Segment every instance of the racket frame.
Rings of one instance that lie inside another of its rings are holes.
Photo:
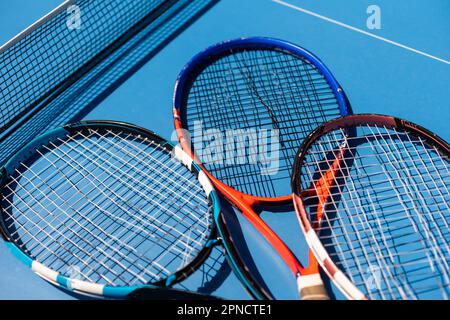
[[[161,279],[157,282],[131,286],[113,286],[93,283],[77,279],[72,279],[57,272],[30,257],[26,252],[16,245],[8,233],[2,218],[0,218],[0,233],[6,245],[13,254],[17,258],[34,271],[37,275],[56,286],[66,290],[84,295],[97,297],[101,296],[113,298],[124,298],[128,297],[138,290],[142,291],[163,288],[162,292],[169,298],[181,296],[180,290],[169,288],[173,285],[185,279],[197,270],[209,256],[213,247],[219,243],[217,239],[217,229],[214,223],[211,224],[211,231],[205,245],[191,262],[168,277]],[[61,138],[79,131],[92,129],[97,130],[106,130],[110,127],[146,137],[158,143],[169,151],[173,150],[174,158],[184,165],[190,172],[196,176],[212,206],[214,220],[221,210],[218,196],[212,184],[199,166],[180,148],[167,141],[150,130],[124,122],[100,120],[93,121],[82,121],[52,130],[34,139],[8,160],[1,170],[0,186],[2,191],[9,177],[20,163],[36,157],[36,150],[40,147],[57,138]],[[200,295],[192,292],[192,298],[197,299]],[[3,217],[3,206],[0,206],[0,212]],[[186,296],[190,296],[190,292],[185,292]],[[3,202],[3,191],[0,196]]]
[[[315,294],[321,295],[323,290],[323,283],[318,272],[318,265],[315,259],[310,260],[308,268],[303,268],[299,261],[283,241],[258,215],[253,208],[258,207],[264,208],[274,206],[281,206],[292,205],[292,194],[272,198],[248,195],[221,182],[206,170],[194,153],[185,137],[185,128],[187,128],[186,113],[186,101],[192,82],[210,63],[230,54],[234,51],[249,50],[274,50],[292,55],[307,61],[316,67],[326,79],[336,98],[341,115],[352,114],[350,105],[344,91],[332,74],[322,61],[310,52],[299,46],[292,43],[277,39],[261,37],[252,37],[250,38],[241,38],[222,42],[209,47],[192,58],[179,74],[175,86],[173,101],[173,108],[174,124],[181,147],[192,156],[208,176],[220,193],[240,210],[244,216],[265,238],[285,261],[291,271],[296,276],[298,289],[314,298]],[[240,276],[246,287],[258,299],[272,299],[273,297],[262,291],[262,288],[258,288],[257,281],[245,279],[245,277]],[[223,235],[224,231],[223,224],[218,223],[218,230],[228,250],[235,246]],[[230,261],[234,265],[240,265],[238,269],[247,269],[242,261]]]

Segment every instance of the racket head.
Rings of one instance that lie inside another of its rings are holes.
[[[258,130],[258,135],[279,131],[279,143],[266,142],[260,143],[259,148],[274,148],[280,155],[275,170],[262,166],[260,162],[255,164],[251,161],[259,156],[247,149],[249,163],[240,163],[240,155],[236,156],[238,163],[218,163],[197,157],[204,167],[218,181],[213,180],[218,189],[227,188],[244,195],[253,202],[265,204],[291,203],[289,184],[292,162],[296,151],[305,137],[317,126],[329,120],[351,113],[351,108],[343,90],[327,67],[312,53],[294,44],[282,40],[260,37],[253,37],[226,41],[212,46],[195,56],[184,68],[179,75],[176,83],[173,102],[175,127],[178,131],[179,139],[184,150],[198,155],[195,139],[202,135],[195,127],[195,123],[201,122],[202,126],[201,130]]]
[[[217,236],[214,218],[220,211],[220,205],[214,188],[200,167],[184,152],[151,131],[127,123],[107,121],[88,121],[65,126],[51,131],[33,140],[5,164],[2,170],[1,188],[2,192],[0,228],[8,246],[15,255],[41,277],[58,286],[71,291],[88,295],[123,298],[138,289],[166,287],[165,293],[170,292],[170,286],[186,278],[201,266],[215,244]]]
[[[450,218],[449,202],[450,170],[450,147],[448,143],[423,127],[395,117],[369,114],[361,114],[344,117],[327,123],[313,131],[299,150],[295,160],[292,179],[293,200],[299,220],[309,246],[322,267],[341,292],[349,299],[448,299],[450,285],[448,267],[450,261],[448,229]]]

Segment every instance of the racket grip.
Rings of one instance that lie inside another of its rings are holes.
[[[297,274],[297,282],[298,288],[300,295],[301,300],[330,300],[328,293],[323,284],[323,282],[319,274],[313,274],[307,275],[302,276]]]
[[[323,285],[319,285],[315,286],[309,287],[300,290],[300,294],[301,300],[330,300],[330,298],[326,290]]]

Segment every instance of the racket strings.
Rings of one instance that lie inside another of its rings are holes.
[[[63,157],[67,157],[70,158],[70,156],[66,154],[63,154]],[[108,172],[105,174],[115,174],[115,172]],[[90,152],[90,151],[88,148],[84,151],[89,152]],[[109,186],[105,186],[106,188],[107,191],[109,187]],[[69,165],[70,165],[70,163],[66,163]],[[76,187],[76,185],[72,185],[75,187]],[[107,150],[102,150],[105,151],[107,152]],[[88,161],[90,160],[92,159],[88,159]],[[75,159],[70,159],[73,160]],[[74,141],[76,141],[75,139]],[[94,155],[95,157],[95,154]],[[138,171],[139,173],[139,170]],[[95,179],[95,176],[94,177]],[[101,184],[101,181],[100,182]]]
[[[228,264],[227,259],[223,253],[222,249],[218,247],[214,247],[208,258],[201,265],[196,273],[192,275],[184,281],[177,284],[175,286],[187,290],[193,290],[199,293],[208,294],[212,294],[223,282],[231,272],[231,269]]]
[[[385,237],[382,237],[382,239],[374,239],[374,241],[384,241],[382,240],[386,241]],[[358,250],[354,248],[351,248],[352,254],[355,254]],[[364,257],[366,260],[369,259],[366,252],[364,251],[362,252],[366,255]],[[360,235],[357,240],[360,241],[360,242],[364,240]],[[359,272],[363,272],[364,271],[359,265]],[[378,235],[374,235],[376,236],[371,236],[374,238],[378,238]],[[385,263],[384,268],[388,268],[388,264],[387,266]],[[393,257],[392,252],[390,255],[391,259]],[[403,296],[406,294],[402,293],[402,297]],[[404,291],[400,289],[398,289],[402,292]],[[398,275],[394,275],[396,276],[397,279],[398,277]],[[389,272],[392,270],[386,270]],[[397,246],[399,245],[397,242]],[[392,260],[391,263],[393,264]],[[354,220],[353,223],[355,223]],[[384,298],[386,298],[385,295]],[[391,277],[393,276],[392,274]],[[386,281],[385,277],[384,278]],[[379,227],[381,227],[380,225]],[[376,246],[376,242],[375,243]],[[367,221],[366,222],[367,224]],[[367,274],[367,271],[366,272]],[[370,280],[370,277],[369,278]]]
[[[290,62],[286,63],[285,59],[280,59],[280,55],[274,55],[276,62],[281,68],[274,67],[272,71],[268,69],[267,65],[274,62],[264,57],[267,62],[254,66],[261,77],[253,78],[249,68],[244,62],[252,59],[252,52],[244,51],[242,55],[247,55],[247,59],[243,61],[236,59],[237,64],[242,63],[241,67],[247,75],[248,80],[251,91],[258,99],[265,108],[270,118],[273,128],[280,131],[282,128],[279,124],[281,123],[280,118],[285,118],[290,128],[298,128],[295,124],[294,118],[290,115],[296,114],[295,119],[299,119],[298,108],[290,108],[291,110],[287,110],[285,101],[281,101],[284,108],[280,108],[275,111],[273,107],[280,95],[288,95],[291,102],[295,101],[291,89],[284,93],[282,83],[289,79],[295,79]],[[316,87],[309,85],[322,79],[317,77],[315,70],[310,67],[311,65],[304,63],[300,67],[303,72],[299,73],[305,76],[299,78],[302,87],[299,87],[297,82],[289,84],[299,91],[297,99],[303,102],[304,96],[312,96],[316,102],[322,101],[319,97]],[[287,141],[282,133],[280,137],[281,150],[288,168],[292,168],[292,152],[290,152],[294,146]],[[288,73],[285,80],[284,75],[279,72],[285,68]],[[304,105],[308,108],[311,102],[307,97]],[[270,88],[264,85],[267,80],[269,84],[275,84]],[[286,136],[292,137],[294,132],[287,132]],[[316,79],[312,79],[311,72],[315,72]],[[289,138],[289,142],[296,141]],[[327,88],[326,82],[324,87]],[[320,86],[324,85],[321,82]],[[331,95],[332,99],[335,96]]]
[[[130,235],[136,235],[140,233],[141,232],[145,232],[145,230],[141,228],[137,228],[139,229]],[[156,221],[153,217],[149,220],[152,222],[156,222],[159,224],[162,224],[156,218]],[[138,217],[137,218],[139,219],[139,223],[145,222],[142,218]],[[143,223],[146,227],[151,226],[151,224],[147,224]],[[138,264],[138,261],[133,261],[132,264]],[[172,232],[177,231],[176,229],[172,228],[171,229]],[[163,232],[165,236],[169,236],[167,235],[168,233],[167,232]],[[115,172],[108,172],[108,174],[115,174]],[[157,228],[158,231],[164,231],[160,228]],[[128,224],[128,225],[133,226],[133,224],[129,223]],[[184,237],[183,236],[183,235],[178,232],[180,236]],[[138,208],[134,208],[132,209],[141,210]],[[89,149],[86,149],[86,152],[89,152]],[[104,162],[100,165],[104,166]],[[163,223],[163,227],[167,225]],[[152,236],[152,234],[148,234],[148,236]],[[106,152],[108,151],[106,150],[102,150]],[[110,186],[106,186],[107,189]],[[97,181],[100,183],[101,183],[101,181]],[[156,265],[158,266],[157,262]],[[130,239],[125,239],[128,240]]]
[[[391,261],[392,259],[392,253],[391,255]],[[397,245],[396,247],[398,247],[398,242]],[[390,262],[395,263],[393,261]],[[402,293],[403,291],[404,290],[401,291]],[[381,240],[383,240],[382,238]],[[384,240],[386,240],[385,238]],[[387,267],[386,265],[385,267]],[[404,294],[405,293],[403,293],[403,294]]]
[[[445,239],[440,229],[436,224],[435,233],[432,233],[429,226],[431,223],[434,227],[436,223],[434,218],[429,220],[427,218],[427,214],[418,214],[418,220],[411,218],[411,221],[417,223],[414,226],[414,230],[423,236],[422,239],[424,248],[428,246],[427,242],[431,242],[431,257],[427,256],[430,262],[430,268],[432,268],[436,265],[438,265],[439,269],[446,270],[450,270],[447,259],[450,259],[450,250],[448,243],[441,243],[436,239]],[[406,173],[403,175],[404,181],[400,180],[404,189],[408,189],[412,192],[420,193],[421,191],[418,187],[416,181],[411,176],[410,170],[406,170],[406,163],[401,166],[398,166],[397,176],[401,179],[400,173]],[[425,199],[421,197],[414,199],[407,194],[406,195],[409,202],[416,203],[418,208],[419,207],[425,208],[428,213],[431,213],[430,208]],[[389,154],[391,159],[396,160],[399,158],[397,154],[393,153],[388,154],[384,145],[378,144],[381,149],[385,152],[386,158]],[[400,201],[403,197],[401,194],[397,192]],[[410,153],[404,153],[410,158],[411,158]],[[448,274],[445,282],[449,283]],[[441,246],[443,247],[445,252],[440,251]],[[436,233],[436,237],[428,236]],[[425,171],[428,171],[426,166],[424,166]],[[436,213],[441,214],[440,210]],[[425,172],[425,174],[429,174],[429,172]],[[420,229],[420,227],[422,227],[422,233]],[[418,152],[417,147],[415,151]],[[420,174],[419,177],[423,177]],[[406,212],[410,212],[407,209]]]
[[[389,230],[390,225],[396,223],[404,223],[409,220],[405,217],[398,218],[398,215],[404,211],[395,210],[397,211],[387,211],[386,218],[380,222],[380,226]],[[337,214],[338,210],[332,209],[327,208],[327,213],[328,213],[327,217],[334,216]],[[340,230],[335,227],[333,230],[333,234],[336,236],[341,236],[344,235],[337,232]],[[328,220],[332,224],[341,219],[337,218],[328,218],[327,222]],[[354,225],[362,228],[365,224],[365,222],[355,222]],[[310,206],[310,210],[315,213],[319,206],[317,205],[315,206]],[[361,210],[365,211],[369,211],[370,207],[361,206]],[[428,218],[436,218],[435,215],[427,214]],[[346,207],[346,209],[351,210],[356,210],[357,208]],[[356,233],[347,232],[346,230],[346,234],[353,235]],[[414,210],[414,208],[406,207],[407,210]],[[323,239],[327,239],[327,236],[322,236]],[[400,230],[401,228],[400,226],[395,230]],[[442,234],[447,235],[447,232]],[[373,220],[369,220],[370,223]],[[435,230],[432,227],[431,230]]]
[[[242,78],[236,79],[232,69],[226,69],[225,74],[226,80],[221,79],[222,82],[218,89],[222,91],[215,90],[212,95],[219,98],[222,94],[221,91],[225,94],[225,98],[228,103],[235,106],[235,111],[230,112],[230,110],[222,109],[222,112],[228,112],[230,117],[230,123],[240,123],[247,106],[240,101],[240,94],[244,94],[249,98],[249,102],[252,106],[257,103],[257,97],[248,93],[249,87],[246,82],[246,77]],[[245,167],[250,173],[251,178],[247,183],[250,185],[257,184],[260,179],[255,178],[254,172],[261,168],[247,163],[246,153],[247,149],[244,143],[243,147],[236,150],[236,153],[229,154],[229,159],[225,159],[225,170],[231,174],[226,178],[226,183],[232,182],[236,179],[241,184],[246,183],[246,179],[244,175],[238,176],[240,172],[235,162]],[[208,119],[202,119],[202,121],[215,119],[214,123],[209,123],[208,128],[215,128],[219,129],[223,128],[223,119],[218,118],[214,109],[208,109]],[[218,167],[214,165],[211,172],[214,176],[222,171],[220,163]],[[219,74],[223,71],[217,70],[219,65],[214,63],[211,67],[214,73]],[[253,109],[252,116],[261,126],[261,123],[256,112]],[[246,132],[241,132],[237,135],[241,138],[245,139]],[[250,129],[252,128],[241,128],[237,126],[230,127],[240,130]],[[207,87],[202,86],[205,91],[210,95]],[[233,143],[232,147],[235,148],[234,141],[227,141],[227,143]],[[252,154],[248,154],[249,158],[255,155],[253,151]],[[234,92],[241,92],[238,96],[232,93]],[[222,102],[220,99],[217,103],[219,107]],[[206,160],[206,164],[214,162]]]
[[[449,235],[450,167],[448,157],[435,147],[428,145],[422,138],[378,126],[358,126],[355,136],[342,129],[330,132],[315,142],[308,152],[303,164],[303,189],[316,189],[317,194],[323,193],[315,183],[307,186],[306,181],[319,181],[330,169],[334,162],[339,161],[338,169],[328,188],[328,196],[325,204],[318,195],[305,195],[305,202],[312,221],[323,211],[319,235],[331,258],[369,298],[395,299],[402,298],[416,299],[434,297],[449,298],[449,266],[450,254]]]
[[[28,225],[20,224],[21,229],[36,242],[35,244],[24,248],[27,250],[25,251],[32,252],[34,256],[41,256],[40,260],[48,264],[49,264],[48,258],[50,253],[51,254],[50,258],[57,257],[58,261],[52,260],[51,264],[59,261],[68,266],[75,265],[70,261],[74,258],[81,261],[82,266],[88,270],[81,273],[86,280],[93,281],[89,276],[90,272],[96,270],[78,254],[72,250],[72,247],[77,247],[78,245],[73,239],[68,237],[55,228],[43,228],[34,221],[28,218],[27,219]],[[57,243],[60,247],[68,256],[67,258],[60,258],[61,255],[54,250],[53,249],[55,243]],[[42,238],[35,237],[35,231],[31,232],[27,230],[31,229],[29,225],[30,223],[34,229],[38,229],[38,235],[42,233]],[[26,210],[33,210],[32,206],[28,206],[23,210],[19,212],[22,214],[26,214]],[[59,222],[61,220],[57,218],[53,218],[49,223]],[[85,251],[82,253],[92,258],[90,251]],[[110,279],[102,275],[104,280],[110,283]],[[22,235],[19,241],[23,242],[24,236]],[[39,218],[46,219],[42,215],[38,215]],[[46,211],[46,208],[42,208],[43,211]],[[62,238],[66,241],[61,241],[60,238]],[[47,211],[50,216],[51,212]],[[55,232],[58,236],[54,236]]]
[[[258,141],[258,149],[243,142],[234,146],[236,153],[232,161],[200,159],[215,177],[240,191],[250,194],[272,197],[289,194],[283,187],[287,183],[274,183],[281,180],[286,182],[289,180],[294,153],[305,136],[320,123],[340,115],[339,108],[334,94],[326,80],[319,72],[315,66],[302,59],[286,53],[268,50],[236,51],[209,64],[193,81],[187,98],[186,115],[187,128],[191,133],[196,151],[211,142],[211,136],[205,136],[204,130],[215,129],[222,133],[226,130],[244,130],[240,138],[245,142],[247,130],[264,130],[278,134],[278,141],[264,142]],[[267,152],[270,148],[272,160],[277,162],[273,169],[265,161],[262,150]],[[202,128],[195,128],[196,122],[201,122]],[[202,134],[205,141],[198,142]],[[225,144],[234,143],[227,138]]]
[[[132,281],[143,283],[158,280],[164,275],[170,274],[189,263],[204,245],[210,229],[210,209],[206,197],[194,177],[188,179],[182,168],[177,168],[164,148],[135,137],[134,139],[110,132],[104,136],[95,131],[87,136],[68,137],[68,139],[50,147],[42,153],[42,158],[30,168],[24,167],[8,185],[11,195],[5,198],[11,206],[5,211],[10,214],[5,218],[16,230],[12,232],[13,236],[23,242],[22,247],[27,249],[40,261],[64,273],[60,268],[78,264],[86,280],[96,282],[91,273],[112,285],[128,284]],[[172,179],[164,178],[163,171],[171,172]],[[48,247],[62,247],[63,253]],[[29,218],[32,211],[38,223]],[[192,217],[192,212],[205,216]],[[98,263],[96,268],[92,268],[92,262]],[[189,204],[195,211],[186,209]],[[35,234],[43,234],[40,240]],[[63,214],[68,207],[70,213]],[[169,209],[162,210],[166,204]],[[171,221],[178,216],[177,221]]]
[[[386,186],[384,177],[386,173],[390,175],[397,171],[397,169],[390,169],[379,170],[379,164],[367,163],[369,164],[358,164],[358,168],[360,169],[359,176],[360,179],[364,179],[371,178],[371,186],[380,186],[376,188],[380,195],[385,194],[384,204],[388,204],[387,199],[396,199],[398,198],[387,191],[391,191],[391,186]],[[423,191],[431,193],[436,192],[442,195],[442,187],[435,184],[434,179],[442,179],[440,172],[443,170],[448,172],[448,167],[443,163],[439,165],[436,165],[430,170],[426,163],[422,162],[421,170],[422,169],[427,171],[427,175],[425,178],[419,171],[415,175],[411,175],[411,177],[416,177],[421,181],[416,181],[416,185],[419,186],[428,187]],[[342,161],[349,161],[355,158],[352,154],[356,151],[356,147],[349,147],[348,149],[347,155],[342,157]],[[317,166],[328,167],[333,162],[329,160],[316,161]],[[437,153],[432,157],[427,158],[431,162],[438,162],[443,160]],[[311,196],[306,196],[305,201],[313,200],[318,197],[312,193]],[[360,156],[358,157],[363,161],[370,160],[370,156]],[[314,156],[323,154],[321,152],[310,152],[309,154]],[[413,160],[408,162],[404,162],[408,165],[418,165]],[[357,150],[371,149],[371,147],[360,146]],[[420,140],[411,140],[411,143],[424,143]],[[334,193],[330,189],[330,195],[335,196],[339,195],[339,192]],[[400,164],[400,161],[391,161],[392,164]],[[429,186],[430,182],[434,184],[433,188]],[[410,197],[414,197],[414,193],[409,193]],[[436,201],[436,199],[430,196],[430,200]],[[351,138],[347,138],[347,142],[351,142]],[[337,148],[333,153],[340,152]],[[445,203],[447,210],[449,208],[447,203]],[[365,170],[369,170],[369,173],[364,173]],[[320,172],[326,172],[326,168]]]

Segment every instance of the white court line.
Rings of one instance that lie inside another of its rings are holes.
[[[305,9],[280,0],[271,0],[274,2],[284,6],[307,14],[321,19],[332,23],[340,26],[363,34],[385,42],[413,52],[424,56],[450,65],[450,61],[445,60],[440,58],[426,53],[391,40],[376,35],[355,27],[349,25],[327,17],[321,15],[310,11]]]

